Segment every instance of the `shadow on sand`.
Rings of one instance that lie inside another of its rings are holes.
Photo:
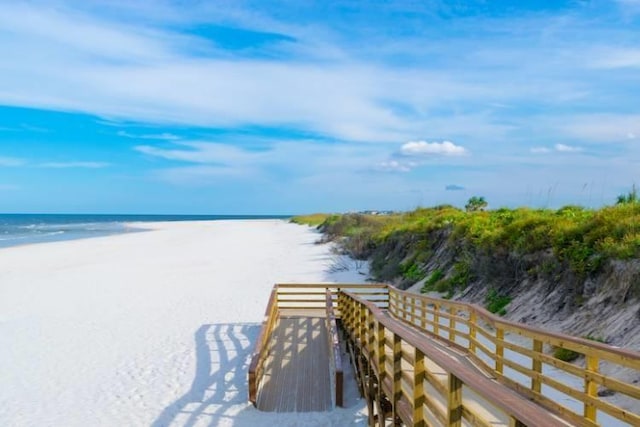
[[[203,325],[195,332],[196,355],[197,359],[195,377],[190,389],[182,396],[164,409],[151,426],[156,427],[178,426],[183,427],[219,425],[224,419],[233,418],[246,407],[248,400],[246,383],[251,354],[260,329],[260,324],[237,324],[215,324]]]

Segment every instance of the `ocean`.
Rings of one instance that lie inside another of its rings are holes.
[[[188,221],[232,220],[253,219],[284,219],[290,216],[264,215],[116,215],[93,214],[0,214],[0,248],[26,244],[39,243],[86,238],[132,232],[139,232],[144,230],[136,228],[135,224],[143,222]]]

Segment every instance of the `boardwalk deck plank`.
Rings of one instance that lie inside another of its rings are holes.
[[[258,393],[257,408],[263,411],[282,412],[299,412],[328,411],[332,409],[328,337],[324,318],[303,316],[281,316],[276,325],[270,343],[270,354],[266,362],[265,374]]]

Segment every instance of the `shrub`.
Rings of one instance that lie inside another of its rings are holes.
[[[553,357],[562,361],[569,362],[575,361],[581,354],[572,350],[560,347],[555,347],[553,353]]]
[[[444,273],[442,269],[438,268],[433,271],[430,275],[421,289],[421,293],[425,293],[433,289],[436,284],[444,277]]]
[[[411,262],[406,265],[402,268],[402,274],[405,279],[412,281],[419,281],[423,277],[423,273],[415,262]]]
[[[492,313],[495,313],[503,317],[507,312],[505,307],[511,302],[511,297],[504,295],[500,295],[496,289],[491,288],[487,294],[485,298],[486,309]]]

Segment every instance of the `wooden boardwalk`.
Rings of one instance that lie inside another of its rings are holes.
[[[324,317],[294,316],[280,316],[275,326],[269,346],[269,355],[266,361],[264,375],[258,389],[257,408],[263,411],[288,412],[332,411],[329,357],[330,352],[325,321]]]
[[[470,304],[435,299],[405,292],[384,285],[320,284],[277,284],[272,291],[248,372],[249,399],[259,410],[285,412],[331,411],[336,405],[341,407],[344,369],[335,322],[337,317],[342,327],[361,396],[367,400],[370,426],[386,426],[389,422],[410,426],[438,425],[461,427],[473,426],[498,427],[526,425],[552,427],[612,425],[640,426],[640,414],[627,404],[640,402],[640,389],[629,375],[616,377],[610,373],[612,368],[640,372],[640,354],[631,351],[510,322]],[[572,350],[585,357],[584,365],[575,365],[558,360],[548,353],[553,346]],[[612,390],[621,403],[600,397],[599,389]],[[506,338],[506,334],[517,334],[521,340],[515,343]],[[577,377],[579,381],[562,381],[568,375]]]

